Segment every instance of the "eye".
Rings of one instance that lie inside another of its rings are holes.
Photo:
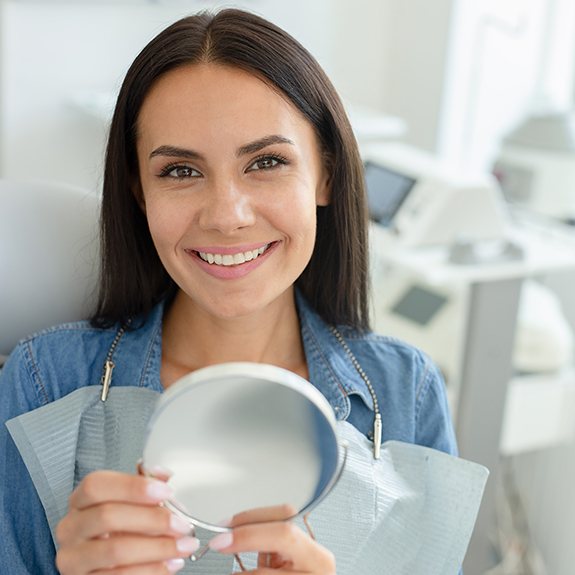
[[[201,173],[195,169],[189,166],[178,164],[170,164],[165,166],[160,173],[160,177],[167,177],[177,179],[183,179],[201,177]]]
[[[281,156],[277,155],[267,155],[256,158],[255,161],[248,167],[247,171],[257,171],[274,169],[280,165],[284,165],[288,163],[287,159]]]

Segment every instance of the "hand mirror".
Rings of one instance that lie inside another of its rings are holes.
[[[240,512],[286,504],[297,510],[294,517],[306,514],[326,496],[335,484],[343,468],[346,453],[337,441],[335,418],[331,407],[322,394],[306,380],[289,371],[270,365],[251,363],[227,363],[204,368],[187,375],[169,387],[159,400],[150,420],[143,455],[143,469],[164,468],[172,472],[169,483],[176,495],[165,504],[173,512],[186,519],[192,527],[201,527],[214,532],[228,531],[227,521]]]

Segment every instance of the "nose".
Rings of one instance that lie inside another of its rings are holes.
[[[251,226],[255,223],[255,215],[249,194],[241,189],[231,179],[221,179],[215,182],[205,190],[205,200],[199,218],[199,226],[205,230],[216,230],[224,234],[228,234],[240,229]]]

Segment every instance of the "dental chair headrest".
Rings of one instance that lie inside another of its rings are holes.
[[[54,324],[87,318],[92,311],[97,293],[98,263],[98,234],[99,198],[97,194],[65,185],[38,183],[18,183],[0,180],[0,355],[8,355],[20,338]]]

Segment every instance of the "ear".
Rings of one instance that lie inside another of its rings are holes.
[[[331,185],[332,185],[330,172],[328,169],[329,164],[326,165],[325,161],[321,173],[320,179],[316,188],[316,206],[328,206],[331,202]]]

